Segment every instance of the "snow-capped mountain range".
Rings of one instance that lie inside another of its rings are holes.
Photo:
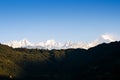
[[[4,44],[14,48],[22,48],[20,47],[31,49],[51,49],[49,50],[54,49],[61,49],[76,48],[82,48],[87,49],[91,47],[93,47],[99,44],[104,42],[107,43],[114,41],[116,41],[116,39],[110,35],[105,35],[107,34],[103,35],[99,38],[91,42],[86,42],[88,43],[82,42],[78,42],[76,43],[68,41],[64,43],[58,42],[54,40],[48,40],[44,42],[34,43],[29,42],[27,39],[20,40],[18,41],[19,40],[11,41],[6,43],[2,43]]]

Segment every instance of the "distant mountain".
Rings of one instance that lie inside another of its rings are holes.
[[[31,44],[28,40],[24,39],[23,40],[17,41],[18,40],[8,42],[6,43],[2,43],[4,44],[14,48],[16,48],[28,46],[32,46],[34,44]]]
[[[64,43],[58,42],[54,40],[47,40],[46,42],[32,43],[25,39],[18,41],[17,40],[8,42],[6,43],[2,43],[4,44],[14,48],[21,48],[22,47],[23,48],[34,49],[38,48],[36,49],[51,49],[49,50],[54,49],[62,49],[77,48],[82,48],[87,49],[91,47],[93,47],[99,44],[104,42],[107,43],[114,41],[116,41],[110,38],[105,36],[101,36],[101,37],[92,42],[87,43],[83,42],[78,42],[76,43],[68,41]]]

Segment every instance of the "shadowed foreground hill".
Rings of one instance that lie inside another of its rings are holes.
[[[43,80],[120,80],[120,42],[111,42],[113,43],[106,44],[104,43],[92,48],[88,49],[89,50],[79,49],[75,49],[57,50],[48,50],[30,49],[20,48],[14,49],[10,47],[0,44],[0,80]]]

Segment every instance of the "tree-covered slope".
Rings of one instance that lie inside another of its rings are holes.
[[[10,80],[8,79],[15,80],[39,80],[82,80],[115,80],[120,79],[120,42],[111,42],[113,43],[106,44],[104,43],[92,48],[88,49],[89,50],[81,49],[75,49],[57,50],[48,50],[30,49],[20,48],[14,49],[10,47],[0,44],[0,79],[5,80]]]

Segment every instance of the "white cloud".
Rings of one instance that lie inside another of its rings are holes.
[[[102,35],[102,38],[105,40],[107,40],[111,42],[114,41],[119,40],[119,38],[114,34],[110,34],[106,33]]]
[[[93,41],[88,43],[87,48],[93,47],[99,44],[103,43],[107,43],[120,40],[120,39],[117,35],[113,34],[108,33],[110,34],[106,33],[100,36],[100,37]]]

